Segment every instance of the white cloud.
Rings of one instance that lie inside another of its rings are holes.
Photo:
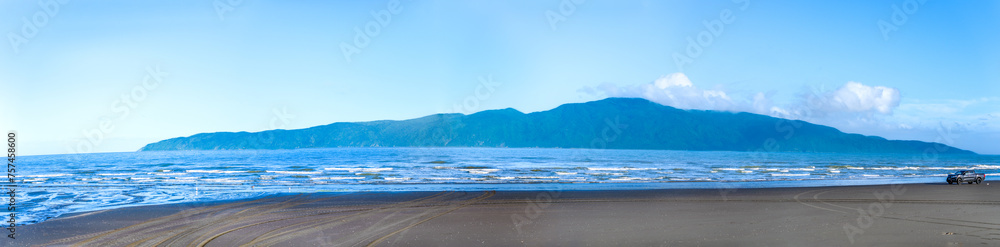
[[[890,139],[915,139],[953,144],[971,143],[969,148],[1000,134],[1000,111],[1000,97],[990,97],[956,100],[925,100],[909,99],[903,103],[900,90],[890,87],[871,85],[850,81],[833,90],[807,90],[800,93],[796,98],[785,104],[776,104],[773,100],[774,92],[748,94],[744,97],[737,97],[723,88],[703,89],[682,73],[675,73],[661,77],[653,82],[630,86],[622,86],[606,83],[594,88],[585,88],[581,90],[593,95],[615,97],[633,97],[644,98],[665,105],[683,109],[714,110],[718,111],[749,112],[776,117],[801,120],[837,128],[844,132],[883,136]],[[998,153],[1000,148],[985,148],[981,146],[973,151],[988,153]],[[942,126],[947,126],[948,133],[942,134]],[[988,135],[980,135],[983,133],[995,133]],[[942,135],[948,139],[942,140]]]
[[[749,112],[783,118],[803,120],[840,128],[861,129],[873,126],[899,128],[911,128],[911,125],[885,124],[882,118],[893,114],[894,110],[900,106],[901,95],[898,89],[882,86],[871,86],[851,81],[834,90],[811,91],[804,93],[788,105],[777,105],[773,101],[774,92],[759,92],[745,98],[735,98],[723,89],[703,89],[698,87],[684,73],[673,73],[659,78],[650,83],[628,86],[617,86],[608,82],[595,88],[586,88],[581,91],[612,97],[633,97],[644,98],[665,105],[683,109],[709,110],[739,112]]]
[[[610,97],[635,97],[644,98],[665,105],[683,109],[689,109],[748,112],[786,118],[814,120],[832,117],[842,119],[846,114],[854,118],[869,119],[876,115],[891,115],[900,102],[900,93],[898,89],[881,86],[870,86],[851,81],[833,91],[817,92],[801,95],[799,101],[784,107],[776,105],[772,102],[773,92],[766,93],[760,92],[747,99],[735,99],[723,89],[704,89],[697,87],[684,73],[673,73],[659,78],[650,83],[621,87],[608,83],[602,84],[595,89],[587,88],[583,90],[592,94],[601,93]]]
[[[675,73],[665,76],[663,76],[652,83],[658,88],[662,89],[666,89],[672,87],[693,87],[693,85],[689,79],[685,74],[681,73]]]
[[[881,86],[869,86],[856,82],[850,81],[836,90],[832,91],[808,95],[804,98],[801,107],[806,107],[809,112],[816,113],[818,118],[829,115],[837,115],[841,113],[859,113],[868,116],[875,114],[892,115],[893,109],[899,106],[900,98],[900,93],[898,89]]]
[[[621,87],[608,83],[603,84],[599,86],[594,90],[588,88],[584,90],[593,93],[596,91],[610,97],[631,97],[644,98],[665,105],[683,109],[715,110],[726,111],[733,111],[738,110],[738,105],[725,91],[719,90],[706,90],[696,87],[684,73],[674,73],[661,77],[651,83],[632,86]]]

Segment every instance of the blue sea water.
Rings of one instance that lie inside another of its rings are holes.
[[[141,205],[247,198],[278,193],[385,191],[484,190],[560,190],[778,187],[943,182],[946,174],[962,169],[974,169],[992,176],[1000,175],[1000,156],[969,155],[782,153],[642,150],[479,148],[323,148],[321,149],[176,151],[26,156],[18,160],[18,223],[30,224],[68,213]]]

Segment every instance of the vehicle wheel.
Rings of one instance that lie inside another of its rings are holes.
[[[981,184],[982,180],[983,182],[982,178],[978,178],[980,179],[977,179],[976,184]]]
[[[963,179],[960,178],[956,180],[956,182],[958,185],[962,185],[960,184],[963,183]]]

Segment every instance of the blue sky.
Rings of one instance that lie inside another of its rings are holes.
[[[564,103],[589,101],[611,96],[642,97],[681,108],[751,112],[810,121],[854,133],[941,142],[981,153],[1000,155],[1000,53],[999,43],[1000,3],[992,1],[578,1],[254,1],[43,1],[0,1],[0,29],[6,38],[0,46],[0,127],[19,131],[22,155],[85,152],[135,151],[148,142],[205,132],[304,128],[334,122],[413,118],[441,112],[470,112],[510,107],[526,112],[547,110]],[[356,43],[356,29],[370,33],[368,42]],[[359,49],[345,57],[347,46]]]

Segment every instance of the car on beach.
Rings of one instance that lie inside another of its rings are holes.
[[[970,184],[974,183],[978,184],[982,182],[986,178],[985,174],[977,173],[973,170],[962,170],[953,174],[949,174],[946,180],[949,184],[955,183],[956,184],[960,184],[964,182]]]

